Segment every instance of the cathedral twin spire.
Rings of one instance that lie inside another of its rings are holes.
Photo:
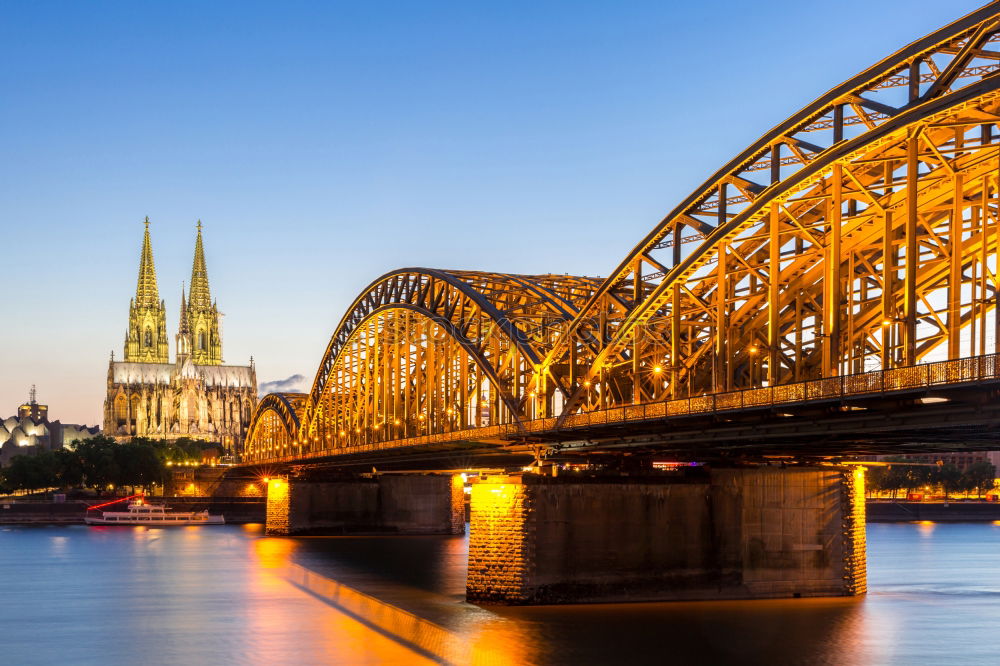
[[[149,231],[149,217],[145,221],[145,229],[135,297],[130,301],[129,323],[125,338],[124,351],[125,361],[133,362],[162,363],[169,362],[166,329],[165,304],[159,297]]]
[[[200,219],[197,224],[197,233],[191,279],[189,298],[190,306],[196,308],[208,308],[212,306],[201,232],[202,227]]]
[[[189,295],[185,296],[183,285],[178,332],[176,338],[178,363],[189,358],[198,365],[217,365],[222,363],[221,338],[218,307],[211,298],[201,231],[201,223],[199,219]],[[165,321],[165,304],[159,297],[149,231],[149,218],[146,217],[136,294],[130,305],[129,326],[125,342],[125,362],[169,363]]]
[[[201,231],[202,225],[199,219],[197,226],[197,233],[191,279],[185,313],[186,322],[182,322],[182,326],[188,326],[188,331],[192,362],[202,365],[217,365],[222,363],[221,337],[218,308],[211,298]]]
[[[146,216],[144,235],[136,293],[135,303],[141,306],[154,306],[160,302],[157,284],[155,267],[151,245],[149,230],[149,218]]]

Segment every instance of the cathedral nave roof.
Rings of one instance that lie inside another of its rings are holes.
[[[116,384],[150,385],[155,384],[169,385],[176,376],[203,379],[207,387],[250,388],[256,389],[251,366],[197,365],[187,361],[179,373],[176,364],[125,362],[112,362],[112,381]]]
[[[112,381],[117,384],[167,384],[171,383],[173,373],[175,369],[175,365],[171,363],[116,362],[112,362]]]

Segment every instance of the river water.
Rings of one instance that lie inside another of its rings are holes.
[[[0,664],[419,664],[423,663],[574,664],[1000,664],[1000,525],[985,523],[868,525],[869,594],[863,598],[499,608],[468,605],[463,600],[467,540],[463,537],[396,537],[264,538],[260,526],[166,528],[0,527]]]

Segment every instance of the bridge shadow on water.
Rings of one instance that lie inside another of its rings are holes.
[[[881,661],[871,651],[878,641],[870,635],[876,629],[865,612],[863,599],[799,599],[744,602],[682,602],[520,607],[478,606],[464,602],[468,537],[429,536],[385,537],[348,537],[271,538],[254,541],[261,563],[289,582],[418,653],[440,663],[505,664],[600,664],[623,663],[726,664],[866,664]]]

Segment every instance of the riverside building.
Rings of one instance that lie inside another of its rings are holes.
[[[74,441],[88,439],[100,433],[100,427],[77,424],[63,424],[58,420],[50,422],[48,405],[37,403],[36,390],[32,385],[28,401],[18,407],[17,416],[11,416],[0,421],[0,467],[6,466],[12,458],[18,455],[32,455],[41,451],[52,450],[70,446]]]

